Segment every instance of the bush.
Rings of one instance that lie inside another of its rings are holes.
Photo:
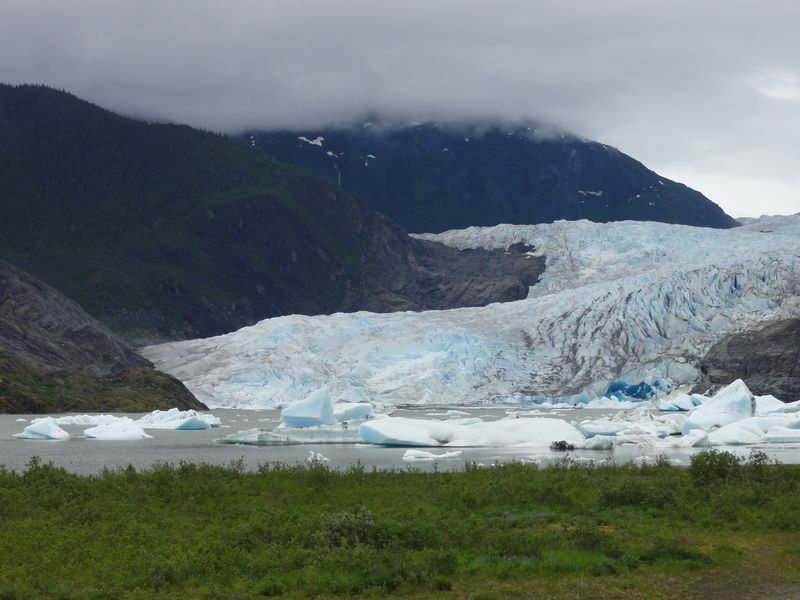
[[[741,479],[743,468],[743,460],[731,452],[714,450],[703,450],[692,457],[690,462],[689,471],[694,485],[705,486]]]

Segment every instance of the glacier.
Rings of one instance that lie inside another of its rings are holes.
[[[800,315],[800,215],[754,219],[735,229],[719,230],[646,222],[596,223],[581,221],[533,225],[501,225],[417,236],[461,248],[503,249],[520,242],[533,246],[535,254],[546,256],[546,270],[525,300],[476,308],[383,314],[365,312],[319,316],[294,315],[268,319],[223,336],[150,346],[142,353],[160,369],[174,375],[211,408],[283,408],[326,386],[331,397],[352,402],[370,402],[379,409],[402,405],[567,404],[620,400],[633,403],[643,400],[626,396],[624,389],[657,397],[698,380],[697,362],[719,337],[770,319]],[[690,408],[685,397],[679,407]]]

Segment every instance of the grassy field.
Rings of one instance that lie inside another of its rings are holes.
[[[143,472],[130,468],[86,478],[34,460],[23,473],[0,470],[0,598],[238,598],[289,597],[537,598],[800,598],[800,572],[792,566],[800,557],[800,467],[769,464],[761,453],[743,461],[728,453],[704,452],[696,456],[688,469],[673,468],[664,461],[654,466],[584,467],[565,461],[559,466],[543,469],[515,464],[453,472],[421,473],[412,471],[368,472],[358,466],[339,473],[317,464],[306,467],[266,466],[251,474],[235,463],[225,468],[203,465],[158,466]]]

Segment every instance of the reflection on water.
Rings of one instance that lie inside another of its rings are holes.
[[[487,466],[508,461],[538,461],[542,464],[563,459],[566,455],[545,449],[515,448],[464,448],[460,457],[431,463],[421,462],[408,463],[401,460],[407,448],[388,448],[357,444],[302,445],[261,447],[216,444],[214,440],[230,433],[256,427],[271,428],[278,424],[279,410],[252,411],[220,409],[212,412],[222,420],[222,428],[199,431],[148,431],[154,438],[140,441],[94,441],[79,438],[86,427],[63,426],[73,437],[68,441],[28,441],[13,439],[13,434],[21,431],[27,423],[16,421],[21,417],[30,420],[30,415],[0,415],[0,463],[9,469],[22,470],[33,456],[78,473],[93,474],[105,468],[114,469],[132,465],[137,468],[145,468],[157,463],[178,463],[182,461],[222,465],[242,461],[246,469],[253,470],[262,464],[279,462],[291,465],[305,463],[310,451],[321,454],[329,459],[330,468],[345,468],[359,462],[369,469],[387,469],[450,470],[463,468],[467,462]],[[665,451],[625,446],[605,451],[586,450],[569,452],[567,456],[578,461],[611,461],[622,463],[644,456],[655,457]],[[761,447],[771,458],[788,463],[800,463],[800,448]],[[571,420],[613,414],[612,411],[554,411],[546,415]],[[507,415],[504,408],[463,409],[476,417],[495,419]],[[397,410],[394,415],[421,418],[441,410],[428,408],[423,410]],[[669,450],[669,457],[686,464],[697,449]],[[751,451],[746,446],[723,448],[745,456]]]

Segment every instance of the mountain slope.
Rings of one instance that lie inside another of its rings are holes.
[[[148,362],[137,354],[133,348],[89,315],[75,303],[40,281],[0,259],[0,351],[28,360],[44,368],[73,370],[95,375],[105,375],[128,368],[138,368],[151,366]]]
[[[178,380],[152,369],[151,364],[136,353],[132,347],[86,313],[75,303],[40,281],[0,260],[0,412],[29,413],[76,411],[139,411],[177,407],[201,409],[205,408]]]
[[[771,219],[767,228],[762,220],[734,229],[722,230],[643,222],[593,223],[581,221],[528,226],[512,225],[469,229],[424,236],[461,248],[505,248],[517,243],[531,244],[547,256],[547,269],[525,300],[476,308],[383,315],[365,313],[314,317],[292,316],[270,319],[224,336],[144,348],[144,355],[181,380],[204,401],[214,406],[261,408],[285,404],[302,398],[322,386],[329,386],[332,396],[359,397],[387,404],[478,404],[488,402],[530,402],[539,397],[558,397],[580,393],[588,386],[602,394],[612,380],[621,379],[634,386],[643,382],[663,392],[698,381],[700,361],[710,346],[726,335],[767,320],[800,316],[800,216]]]
[[[448,126],[426,123],[399,127],[367,126],[306,131],[255,131],[244,134],[244,140],[279,159],[306,167],[339,183],[344,189],[362,196],[376,209],[391,217],[410,232],[434,232],[471,226],[489,226],[501,223],[526,224],[582,219],[595,221],[644,220],[720,228],[735,227],[735,221],[699,192],[655,174],[635,160],[613,148],[565,134],[544,133],[531,126],[508,127],[492,124]]]
[[[447,263],[461,255],[455,250],[409,238],[393,223],[324,178],[277,161],[236,141],[183,126],[145,123],[111,113],[68,94],[41,86],[0,86],[0,254],[76,300],[87,311],[130,339],[179,338],[226,332],[267,317],[290,313],[316,314],[364,308],[375,310],[440,308],[519,298],[544,266],[539,259],[528,261],[528,273],[500,268],[494,281],[481,269],[467,273],[452,271]]]

